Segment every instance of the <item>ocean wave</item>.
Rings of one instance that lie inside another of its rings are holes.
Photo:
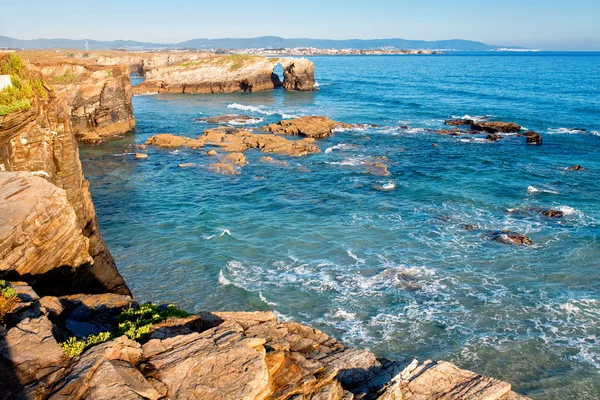
[[[273,109],[267,109],[265,105],[254,106],[238,104],[239,103],[232,103],[226,107],[230,109],[235,109],[243,111],[258,113],[259,114],[271,116],[272,115],[281,115],[283,119],[297,118],[301,116],[298,114],[293,114],[285,112],[281,110]]]
[[[219,232],[212,235],[203,235],[203,238],[206,240],[210,240],[216,237],[230,236],[233,237],[230,230],[228,229],[218,229],[215,231]]]
[[[353,253],[350,249],[347,249],[346,252],[349,257],[353,259],[359,264],[363,264],[365,263],[365,259],[360,258]]]
[[[566,128],[562,127],[564,128],[551,128],[547,129],[547,133],[550,134],[575,134],[588,133],[587,129],[579,128]]]
[[[556,194],[560,194],[559,192],[554,190],[548,189],[540,189],[530,185],[529,187],[528,185],[527,192],[530,194],[543,193]]]
[[[475,116],[471,116],[467,114],[468,115],[461,116],[463,117],[452,115],[452,117],[453,119],[470,120],[477,122],[487,121],[493,115]]]
[[[340,144],[330,147],[325,150],[325,154],[329,154],[332,153],[333,150],[338,150],[343,151],[348,150],[355,149],[359,146],[356,145],[343,143],[340,143]]]

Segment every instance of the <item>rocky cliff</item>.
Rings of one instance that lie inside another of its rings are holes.
[[[167,316],[167,309],[148,305],[138,307],[129,296],[107,295],[78,295],[41,298],[27,285],[15,281],[12,286],[21,299],[5,317],[6,328],[0,328],[0,379],[3,391],[0,398],[76,399],[160,399],[261,400],[265,399],[326,400],[376,399],[385,400],[460,399],[499,400],[526,399],[511,390],[511,384],[461,369],[450,363],[412,360],[396,362],[377,357],[368,351],[349,348],[322,332],[294,322],[278,322],[271,312],[220,312]],[[123,335],[115,333],[126,321],[137,326],[146,322],[145,309],[156,316],[155,322],[144,325],[144,332],[129,330]],[[85,344],[79,349],[75,340],[59,343],[69,337],[86,338]],[[182,313],[171,306],[170,314]]]
[[[128,294],[129,290],[117,270],[112,257],[101,236],[87,182],[82,173],[77,143],[71,129],[71,112],[64,100],[50,94],[50,101],[36,101],[29,110],[15,112],[0,118],[0,169],[3,183],[0,187],[0,275],[28,281],[41,293],[60,294],[79,292],[90,293],[112,292]],[[13,171],[31,171],[35,176],[8,174]]]

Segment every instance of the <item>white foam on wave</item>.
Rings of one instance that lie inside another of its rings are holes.
[[[472,120],[476,122],[480,122],[488,120],[491,115],[479,116],[471,116],[467,114],[461,117],[459,116],[452,116],[453,119],[470,120]]]
[[[264,296],[262,292],[259,291],[258,294],[260,299],[266,304],[274,307],[277,306],[277,303],[268,301]]]
[[[155,92],[148,92],[146,93],[141,93],[135,94],[132,96],[151,96],[159,94]]]
[[[259,117],[253,117],[255,118],[245,119],[235,119],[228,121],[228,124],[233,125],[248,125],[260,123],[264,121],[264,119]]]
[[[315,81],[313,88],[314,87],[315,88],[319,88],[320,86],[319,82]]]
[[[227,286],[232,285],[232,282],[224,276],[223,270],[220,270],[218,277],[218,283],[222,285]]]
[[[546,189],[540,189],[530,185],[529,187],[528,185],[527,192],[530,194],[540,193],[559,194],[559,192],[554,190]]]
[[[569,206],[560,206],[555,208],[563,213],[565,215],[574,215],[583,216],[583,213],[580,211],[576,209]]]
[[[566,128],[563,127],[559,128],[549,128],[547,131],[548,134],[580,134],[585,133],[588,131],[582,129],[572,128]]]
[[[228,229],[218,229],[215,231],[219,232],[212,235],[203,235],[203,238],[206,240],[210,240],[216,237],[230,236],[233,237],[233,236],[230,230]]]
[[[356,149],[357,147],[356,145],[350,144],[340,143],[340,144],[330,147],[325,150],[325,153],[328,154],[332,153],[333,150],[338,150],[343,151],[347,150]]]
[[[346,251],[348,256],[353,259],[358,263],[360,264],[364,264],[366,262],[365,259],[360,258],[353,253],[350,249],[347,249]]]
[[[388,191],[388,190],[392,190],[396,188],[396,184],[393,182],[389,182],[382,185],[382,189]]]
[[[285,119],[296,118],[301,115],[286,113],[280,110],[271,109],[267,109],[265,105],[254,106],[238,104],[239,103],[232,103],[227,106],[227,108],[257,113],[265,115],[281,115]]]

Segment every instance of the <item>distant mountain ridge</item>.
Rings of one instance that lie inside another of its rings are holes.
[[[156,49],[165,48],[174,49],[178,48],[197,49],[226,49],[271,48],[285,48],[312,47],[321,49],[332,48],[375,49],[385,47],[407,50],[417,49],[430,50],[479,51],[486,51],[507,48],[521,49],[515,46],[500,46],[490,45],[480,42],[458,39],[434,41],[410,40],[397,38],[381,39],[348,39],[344,40],[295,38],[290,39],[273,36],[268,36],[252,38],[193,39],[179,43],[165,44],[127,40],[101,41],[84,39],[80,40],[66,39],[44,39],[22,40],[4,36],[0,36],[0,47],[5,47],[17,49],[41,49],[60,48],[85,49],[87,41],[90,50],[131,49]]]

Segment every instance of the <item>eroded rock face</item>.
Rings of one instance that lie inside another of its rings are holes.
[[[70,108],[72,130],[78,141],[89,143],[97,143],[107,138],[119,135],[132,130],[135,126],[135,120],[131,101],[133,93],[130,81],[128,68],[122,65],[108,66],[62,63],[48,65],[40,62],[35,64],[41,73],[46,83],[54,87],[54,93],[59,97],[64,99]]]
[[[309,138],[323,138],[327,137],[337,128],[350,128],[351,125],[344,123],[334,121],[327,117],[323,116],[308,116],[287,120],[281,120],[280,122],[266,126],[265,129],[276,134],[305,136]]]
[[[29,242],[19,245],[24,252],[25,262],[35,268],[28,272],[26,268],[18,270],[7,267],[11,279],[25,280],[33,284],[38,292],[44,294],[60,294],[83,292],[91,293],[110,292],[129,294],[129,290],[117,270],[113,260],[101,236],[87,181],[83,175],[79,158],[78,145],[70,128],[71,122],[69,108],[62,99],[52,98],[47,102],[35,102],[30,110],[12,113],[0,118],[0,169],[9,172],[26,171],[33,172],[64,191],[67,200],[75,215],[75,222],[80,235],[76,235],[72,229],[73,238],[86,237],[89,243],[87,250],[94,262],[83,261],[82,241],[70,241],[64,235],[55,239],[63,244],[78,244],[73,248],[65,250],[59,246],[51,247]],[[36,207],[35,212],[41,215],[61,215],[65,221],[71,220],[65,206],[60,213],[57,208],[60,203],[40,202]],[[34,267],[35,260],[40,264],[44,259],[68,262],[61,267],[51,269]],[[14,201],[14,196],[7,199],[10,208],[24,205]],[[47,211],[41,210],[42,204],[47,204]],[[3,226],[9,223],[1,218]],[[11,224],[18,225],[19,221],[12,221]],[[35,196],[35,190],[28,192]],[[6,190],[3,184],[0,191]],[[72,256],[79,253],[80,257]],[[36,228],[44,230],[42,226]]]
[[[478,131],[482,131],[490,133],[516,133],[521,130],[521,126],[515,123],[511,123],[496,121],[484,121],[482,122],[475,122],[471,125],[471,129]]]
[[[0,261],[0,271],[4,273],[14,272],[20,276],[29,275],[42,275],[61,266],[70,266],[77,267],[94,261],[89,253],[89,239],[83,235],[74,210],[68,201],[65,191],[30,172],[0,172]]]
[[[314,64],[310,61],[304,58],[295,59],[291,58],[292,59],[284,59],[281,63],[284,75],[283,86],[286,90],[307,91],[311,91],[315,89],[314,70]]]

